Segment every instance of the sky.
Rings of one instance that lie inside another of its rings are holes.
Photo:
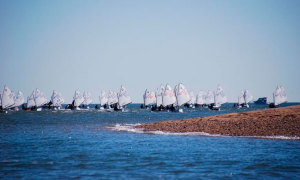
[[[76,89],[91,92],[95,103],[99,103],[98,97],[101,90],[119,90],[120,85],[124,85],[134,102],[143,102],[142,96],[146,88],[153,91],[162,84],[168,83],[173,87],[180,82],[196,94],[201,90],[216,90],[218,83],[222,86],[227,97],[230,102],[236,102],[241,90],[248,89],[257,98],[265,96],[271,101],[272,93],[278,85],[284,85],[289,102],[300,102],[300,0],[231,0],[225,1],[217,0],[213,1],[205,0],[153,0],[149,1],[131,0],[66,0],[62,1],[54,0],[29,0],[25,1],[5,0],[0,0],[0,87],[6,85],[13,91],[21,90],[26,97],[37,87],[50,98],[54,89],[61,92],[67,103],[71,103],[72,98]]]

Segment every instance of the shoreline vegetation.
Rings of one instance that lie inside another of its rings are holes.
[[[138,125],[134,127],[140,129],[142,128],[144,132],[151,131],[161,131],[178,133],[197,132],[202,132],[212,134],[216,134],[228,136],[257,136],[255,137],[264,136],[277,136],[296,137],[300,137],[300,104],[299,105],[286,107],[269,109],[254,111],[238,113],[231,113],[227,114],[204,117],[200,117],[181,120],[175,120],[163,121],[154,123]]]

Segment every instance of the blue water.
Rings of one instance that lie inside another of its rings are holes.
[[[73,178],[88,179],[92,178],[99,179],[172,179],[182,178],[191,179],[201,178],[206,179],[232,178],[241,179],[272,179],[276,178],[285,179],[300,179],[300,140],[263,139],[239,137],[217,137],[195,136],[162,135],[144,134],[120,131],[114,131],[109,128],[119,124],[125,124],[148,123],[172,119],[176,119],[244,111],[231,108],[232,104],[226,104],[220,112],[203,109],[184,109],[185,113],[159,112],[151,112],[139,109],[139,105],[130,105],[127,112],[106,113],[95,111],[88,111],[78,112],[70,111],[54,112],[50,111],[38,112],[10,112],[6,114],[0,114],[0,177],[6,179],[18,178],[33,179],[54,179]],[[249,110],[263,109],[268,107],[252,105]]]

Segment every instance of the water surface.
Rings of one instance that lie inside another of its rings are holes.
[[[6,114],[0,114],[0,177],[7,179],[16,178],[35,179],[82,178],[125,179],[129,178],[134,179],[144,178],[148,179],[205,178],[232,178],[255,179],[259,178],[270,179],[278,178],[285,179],[289,178],[294,179],[300,179],[300,140],[261,139],[253,138],[229,137],[187,136],[144,134],[112,130],[108,128],[124,124],[148,123],[166,120],[183,119],[192,117],[205,116],[233,112],[241,112],[247,110],[239,110],[232,108],[232,104],[225,105],[220,112],[206,109],[184,109],[185,113],[159,112],[151,112],[139,109],[139,105],[133,104],[128,107],[128,112],[103,113],[95,110],[78,112],[72,111],[66,111],[54,112],[50,111],[36,112],[10,112]],[[249,110],[263,109],[268,107],[262,105],[258,106],[253,105]]]

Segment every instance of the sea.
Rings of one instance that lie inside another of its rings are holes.
[[[250,104],[250,109],[234,109],[232,103],[223,104],[220,111],[212,111],[206,108],[184,108],[184,113],[172,112],[152,112],[146,109],[140,109],[140,104],[132,104],[127,107],[125,112],[100,112],[91,106],[90,110],[75,111],[67,110],[56,111],[46,110],[40,112],[32,111],[24,111],[0,113],[0,179],[300,179],[300,140],[291,139],[286,137],[263,138],[243,137],[231,137],[197,133],[172,133],[164,132],[144,133],[133,128],[134,125],[169,120],[176,120],[197,117],[201,117],[226,113],[258,110],[268,108],[267,105],[260,105]],[[295,105],[300,103],[288,103],[283,106]]]

